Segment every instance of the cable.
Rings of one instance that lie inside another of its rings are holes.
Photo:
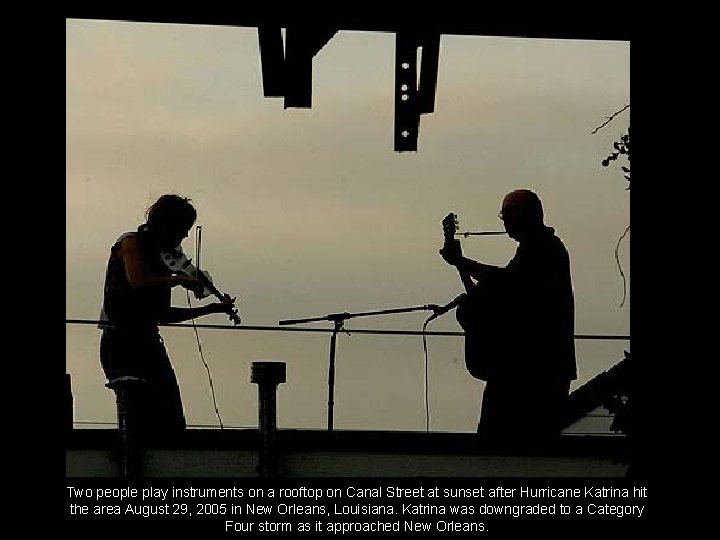
[[[424,387],[426,422],[426,432],[430,432],[430,423],[429,400],[428,367],[429,363],[428,356],[426,328],[431,319],[432,318],[428,318],[423,325],[422,335],[423,339],[424,356],[425,366]]]
[[[214,406],[215,412],[220,424],[220,430],[224,429],[223,423],[217,404],[211,372],[208,365],[205,361],[199,336],[195,322],[195,318],[191,317],[193,329],[195,334],[200,356],[207,372]],[[187,299],[190,309],[192,309],[189,292],[190,291],[186,290]]]
[[[628,225],[624,232],[620,237],[617,243],[615,250],[615,257],[623,282],[623,298],[621,302],[619,307],[623,307],[626,297],[626,279],[624,273],[620,264],[618,251],[621,242],[630,229],[630,225]]]

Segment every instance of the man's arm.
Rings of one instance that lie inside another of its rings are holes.
[[[456,267],[459,273],[467,275],[478,281],[488,275],[495,275],[503,269],[496,266],[481,263],[463,256],[462,249],[460,242],[455,239],[452,241],[446,242],[443,247],[439,252],[443,259],[449,264]]]
[[[468,274],[469,275],[476,280],[479,281],[490,276],[494,276],[503,271],[504,269],[496,266],[485,264],[462,256],[455,265],[459,272]]]

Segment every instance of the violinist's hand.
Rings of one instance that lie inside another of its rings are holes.
[[[195,277],[187,275],[177,275],[176,278],[179,285],[196,294],[201,294],[204,289],[204,285],[200,280]]]
[[[214,312],[219,313],[224,313],[228,315],[234,314],[236,309],[235,305],[236,297],[230,297],[229,295],[225,294],[222,302],[217,302],[210,304],[213,308]]]
[[[443,247],[439,251],[440,254],[445,261],[449,264],[455,266],[462,260],[463,256],[462,248],[459,240],[455,239],[451,239],[446,241]]]

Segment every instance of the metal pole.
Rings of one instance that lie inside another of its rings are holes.
[[[349,319],[359,317],[404,313],[415,311],[426,310],[436,311],[441,307],[435,304],[426,304],[426,305],[353,313],[346,312],[330,314],[322,317],[283,320],[279,321],[279,325],[287,325],[319,321],[333,321],[334,325],[331,338],[330,344],[328,380],[328,431],[333,431],[334,397],[335,369],[335,363],[338,332],[343,329],[344,322]]]
[[[140,462],[137,439],[137,421],[134,404],[134,394],[140,384],[144,384],[144,380],[133,376],[123,376],[109,382],[106,386],[114,391],[116,395],[118,426],[120,438],[120,476],[124,478],[134,478],[140,476]]]
[[[337,342],[337,335],[343,324],[343,320],[335,320],[334,330],[331,337],[328,382],[328,431],[333,431],[334,399],[335,369],[336,346]]]
[[[70,374],[66,373],[66,409],[65,413],[66,417],[66,431],[72,431],[73,427],[74,420],[73,401],[71,378]]]
[[[257,471],[260,477],[273,477],[278,476],[278,457],[276,441],[276,394],[277,384],[286,382],[286,364],[282,362],[252,362],[251,382],[258,384],[259,398],[258,406],[260,443],[258,465]]]

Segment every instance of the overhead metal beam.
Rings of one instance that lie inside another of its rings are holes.
[[[478,15],[480,16],[465,16],[456,12],[448,13],[438,8],[434,10],[432,18],[415,18],[367,10],[363,13],[353,12],[338,14],[328,10],[317,10],[317,15],[311,18],[306,10],[302,17],[284,14],[273,3],[264,8],[244,10],[243,13],[218,14],[216,8],[206,13],[195,5],[189,14],[173,7],[172,14],[158,14],[144,13],[139,9],[114,9],[92,6],[81,8],[72,8],[66,18],[111,20],[141,22],[252,27],[271,26],[286,28],[293,26],[301,27],[310,25],[334,28],[340,31],[398,32],[405,31],[446,34],[561,39],[631,41],[630,21],[614,13],[574,16],[565,10],[556,16],[532,17]]]
[[[394,151],[417,151],[420,116],[434,111],[439,59],[440,37],[446,34],[557,39],[605,40],[630,41],[629,21],[615,18],[563,17],[532,18],[504,17],[464,17],[444,15],[436,9],[431,20],[398,17],[382,14],[346,16],[323,12],[321,16],[300,18],[273,12],[268,8],[259,14],[245,11],[242,15],[206,15],[193,8],[193,14],[155,15],[109,12],[101,10],[81,9],[68,18],[113,20],[138,22],[257,27],[264,97],[284,97],[284,108],[312,108],[312,59],[338,31],[392,32],[396,34]],[[417,60],[418,49],[421,53],[419,79]],[[285,28],[285,44],[282,33]]]
[[[258,34],[263,92],[264,97],[284,97],[284,68],[285,58],[282,31],[280,27],[272,26],[258,26]]]
[[[281,27],[265,25],[258,27],[263,83],[264,97],[284,97],[284,108],[312,108],[312,59],[335,34],[336,30],[319,27],[304,27],[290,26],[286,31],[284,47]]]

